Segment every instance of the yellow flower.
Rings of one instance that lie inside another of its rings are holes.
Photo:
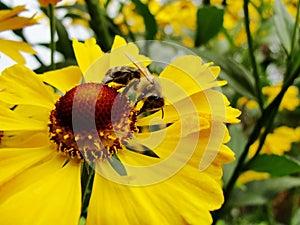
[[[292,143],[297,141],[297,137],[296,134],[295,129],[286,126],[282,126],[275,129],[274,129],[273,133],[268,134],[260,154],[272,154],[283,155],[283,154],[291,149],[291,145]],[[257,149],[258,145],[258,141],[257,141],[250,147],[250,151],[249,156],[252,157]]]
[[[154,16],[158,26],[160,27],[157,37],[168,35],[176,36],[177,38],[187,33],[186,30],[194,31],[196,28],[196,17],[197,7],[192,1],[182,0],[172,2],[168,2],[164,5],[160,2],[155,0],[146,1],[150,11]],[[137,13],[135,3],[130,2],[124,5],[120,14],[115,18],[114,17],[114,22],[119,25],[121,30],[126,33],[130,32],[137,33],[144,33],[145,27],[143,17]],[[183,43],[187,43],[184,40],[183,38]],[[180,16],[178,16],[178,12],[180,12]]]
[[[300,3],[296,0],[283,0],[283,1],[285,4],[288,11],[294,18],[296,17],[297,9],[297,4],[298,4]]]
[[[148,58],[139,54],[136,46],[132,43],[126,44],[124,39],[116,36],[111,53],[103,53],[91,38],[83,44],[74,40],[73,44],[78,63],[87,83],[79,84],[82,77],[78,67],[70,67],[38,76],[24,66],[16,65],[5,70],[0,77],[0,98],[5,102],[0,104],[0,128],[1,132],[0,157],[0,170],[3,175],[0,179],[0,224],[7,224],[49,224],[67,225],[78,224],[81,208],[80,172],[84,161],[96,170],[87,215],[87,224],[212,224],[212,219],[209,211],[218,209],[223,202],[221,183],[222,165],[234,160],[233,152],[224,144],[230,139],[225,123],[237,123],[240,112],[230,107],[228,101],[224,95],[214,89],[219,83],[215,81],[219,73],[219,68],[206,64],[202,64],[201,58],[194,56],[183,56],[176,59],[162,71],[159,77],[147,74],[143,65],[136,62],[134,57],[146,66],[151,62]],[[127,70],[131,71],[129,76],[138,76],[135,64],[146,75],[128,82]],[[44,82],[54,86],[64,94],[59,100],[53,92]],[[140,85],[151,89],[151,91],[139,90]],[[156,109],[150,116],[149,109]],[[111,76],[104,76],[108,70]],[[165,104],[161,104],[162,96]]]
[[[38,0],[41,6],[44,7],[48,6],[49,4],[54,5],[55,5],[63,0]]]
[[[299,92],[298,88],[294,86],[290,86],[286,92],[284,96],[280,105],[279,110],[287,109],[288,110],[292,111],[294,110],[299,106],[300,102],[299,98],[298,97]],[[263,87],[262,91],[264,95],[268,96],[268,102],[270,102],[277,96],[281,89],[281,84],[280,84],[273,86],[269,86]]]
[[[253,181],[262,180],[266,179],[270,177],[270,174],[268,173],[252,171],[253,170],[250,170],[245,172],[240,175],[237,181],[238,182],[236,183],[243,184]]]
[[[243,96],[244,97],[239,98],[237,104],[238,106],[243,107],[241,106],[246,106],[246,108],[252,110],[250,109],[255,109],[259,107],[258,103],[255,100],[249,99],[248,98]]]
[[[260,154],[270,154],[283,155],[285,152],[290,151],[292,143],[300,140],[299,135],[299,129],[294,129],[286,126],[282,126],[277,128],[272,132],[273,133],[268,134],[264,144],[260,152]],[[261,180],[266,179],[270,177],[269,173],[258,172],[254,171],[247,171],[243,173],[242,173],[239,178],[237,182],[243,184],[256,180]],[[260,141],[256,141],[251,145],[249,153],[249,156],[251,159],[254,155],[258,147]]]
[[[172,34],[175,36],[183,35],[184,34],[186,29],[195,30],[196,28],[196,16],[197,8],[195,4],[191,1],[183,0],[179,1],[176,1],[170,2],[166,5],[157,10],[158,11],[154,13],[158,24],[164,29],[168,26],[172,28]],[[177,13],[180,12],[180,15]]]
[[[240,46],[244,44],[247,40],[244,22],[243,1],[227,0],[226,3],[223,26],[227,30],[228,34],[232,37],[236,46]],[[261,0],[257,1],[252,1],[248,4],[249,12],[249,17],[250,22],[249,26],[252,37],[257,38],[258,33],[260,26],[261,21],[262,23],[262,18],[268,18],[272,13],[270,9],[272,8],[272,1],[268,0]],[[212,0],[211,4],[215,5],[219,5],[224,1],[220,0]],[[224,34],[220,34],[219,37],[224,38]],[[259,35],[264,35],[262,31]]]
[[[23,6],[17,6],[10,10],[0,10],[0,31],[21,29],[21,28],[35,24],[37,22],[32,18],[28,18],[17,16],[21,12],[26,11],[26,8]],[[18,63],[25,64],[25,60],[21,54],[20,55],[20,51],[32,54],[35,54],[35,50],[28,44],[24,42],[15,41],[11,40],[0,39],[0,52],[2,52]]]

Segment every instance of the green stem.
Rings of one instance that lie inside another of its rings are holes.
[[[56,44],[54,39],[56,28],[55,19],[55,9],[53,5],[51,4],[50,3],[48,7],[49,11],[50,29],[50,39],[51,59],[51,68],[53,71],[56,67],[54,60],[54,56],[56,48]]]
[[[256,94],[257,99],[261,110],[263,110],[263,104],[261,88],[260,80],[258,72],[256,60],[254,55],[254,51],[252,38],[250,30],[250,22],[249,11],[248,6],[249,0],[244,0],[244,6],[243,4],[244,10],[244,15],[245,13],[244,20],[246,33],[247,37],[248,47],[249,52],[250,60],[253,70],[253,75],[255,80]]]
[[[81,181],[82,195],[82,205],[81,216],[86,217],[87,209],[89,202],[91,191],[94,175],[95,175],[94,170],[93,168],[89,166],[87,162],[84,162],[82,165]]]
[[[280,92],[262,113],[262,115],[256,124],[243,151],[243,152],[239,159],[232,176],[231,177],[226,188],[224,188],[224,195],[225,201],[221,208],[213,213],[214,220],[213,224],[216,224],[217,220],[221,218],[225,211],[224,209],[233,189],[236,182],[239,176],[251,162],[254,158],[250,159],[245,165],[245,162],[247,157],[251,146],[259,136],[263,127],[267,124],[267,129],[264,130],[263,136],[260,140],[260,143],[255,155],[257,156],[261,149],[268,133],[277,113],[279,106],[287,89],[292,85],[294,81],[298,76],[300,72],[300,66],[298,66],[294,73],[289,76],[289,79],[284,83]]]
[[[110,35],[107,23],[105,16],[105,12],[104,9],[100,8],[100,4],[99,0],[85,0],[87,7],[89,13],[91,18],[89,22],[91,27],[95,34],[98,45],[100,46],[103,51],[109,51],[111,47],[112,43],[112,39]]]

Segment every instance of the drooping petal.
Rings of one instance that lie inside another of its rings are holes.
[[[159,200],[158,197],[148,192],[146,188],[132,187],[117,184],[107,180],[97,174],[95,177],[89,209],[87,221],[87,225],[98,224],[124,224],[128,225],[149,224],[181,224],[177,222],[182,222],[181,216],[165,202],[163,200]],[[164,207],[163,214],[160,208]],[[152,193],[157,193],[155,189]],[[98,200],[102,198],[102,202]],[[158,203],[161,206],[157,207]]]
[[[5,69],[0,77],[0,98],[1,100],[10,104],[19,104],[36,105],[52,109],[54,105],[53,102],[53,93],[49,92],[46,87],[33,71],[29,69],[24,66],[18,64]]]
[[[0,107],[0,130],[3,131],[24,130],[32,130],[30,131],[37,130],[47,130],[47,126],[46,125],[47,121],[40,121],[23,116],[9,109],[3,108],[5,107]],[[1,93],[0,91],[0,95],[1,97]]]
[[[162,182],[145,186],[133,186],[120,184],[107,180],[100,175],[96,174],[90,202],[87,224],[118,224],[122,222],[122,224],[185,224],[195,224],[199,223],[204,224],[210,224],[212,220],[209,211],[218,208],[223,201],[222,190],[217,182],[204,173],[200,173],[197,169],[189,167],[183,169],[170,178],[168,177]],[[114,216],[116,211],[120,213]]]
[[[33,148],[47,146],[50,144],[49,139],[49,135],[47,131],[46,130],[40,131],[31,131],[33,130],[27,131],[21,131],[18,130],[14,131],[3,131],[0,143],[0,148]]]
[[[43,74],[38,76],[42,81],[47,83],[55,87],[64,93],[77,85],[81,84],[82,74],[80,70],[77,66],[70,66],[65,68],[57,70],[47,72]]]
[[[5,224],[24,225],[22,224],[51,225],[55,224],[60,225],[64,225],[68,224],[73,225],[78,225],[79,218],[80,214],[81,204],[80,175],[80,168],[79,164],[70,162],[66,166],[62,167],[62,163],[58,166],[57,164],[58,159],[51,161],[51,164],[46,164],[48,168],[50,168],[52,172],[44,175],[43,172],[46,168],[42,165],[39,167],[33,169],[34,173],[29,170],[25,175],[21,175],[27,186],[20,185],[24,188],[19,191],[18,186],[14,188],[15,193],[9,193],[12,195],[5,199],[0,205],[0,223]],[[32,183],[25,182],[27,179],[33,181]],[[5,195],[5,193],[1,193],[1,195]],[[18,182],[18,177],[15,182]]]
[[[195,94],[186,97],[176,102],[171,105],[167,105],[163,107],[164,113],[164,117],[159,122],[171,123],[175,121],[180,117],[197,112],[202,120],[200,123],[202,126],[205,118],[212,120],[218,120],[224,122],[234,123],[238,123],[239,119],[236,118],[242,113],[236,109],[229,106],[229,102],[225,96],[221,93],[214,90],[209,89],[202,92],[195,93]],[[139,126],[143,126],[148,125],[150,121],[157,120],[162,117],[160,110],[152,115],[139,119],[137,123]]]
[[[9,40],[0,39],[0,52],[2,52],[18,63],[23,64],[27,63],[26,62],[24,58],[20,52],[24,52],[32,54],[34,54],[36,53],[34,49],[28,44],[24,42]]]
[[[28,168],[41,161],[53,154],[53,149],[52,149],[48,146],[43,146],[45,147],[31,148],[1,148],[0,151],[0,159],[1,157],[0,166],[0,173],[2,174],[0,180],[0,186],[8,180],[27,169]]]
[[[160,73],[160,78],[162,78],[161,83],[163,90],[168,90],[169,95],[177,96],[177,99],[173,99],[177,101],[187,96],[191,95],[195,93],[218,85],[215,80],[215,76],[210,69],[210,64],[202,64],[202,61],[200,57],[190,55],[188,56],[182,56],[177,58],[163,70],[161,74]],[[178,95],[178,89],[175,85],[170,86],[168,83],[165,83],[164,78],[172,82],[173,82],[185,91],[184,95]]]

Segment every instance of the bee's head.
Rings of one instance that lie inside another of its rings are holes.
[[[164,105],[164,98],[155,94],[145,97],[142,101],[143,101],[143,104],[139,112],[140,113],[151,111],[160,110]]]

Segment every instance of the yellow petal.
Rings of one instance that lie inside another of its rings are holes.
[[[82,72],[84,74],[87,70],[95,61],[97,59],[104,54],[101,49],[96,43],[96,39],[92,38],[89,38],[83,43],[78,42],[76,39],[73,39],[73,47],[78,65]]]
[[[139,50],[137,46],[133,43],[126,43],[125,39],[117,35],[114,40],[111,52],[110,53],[110,63],[109,68],[112,68],[118,66],[134,66],[132,62],[126,55],[127,54],[128,54],[138,61],[142,63],[146,66],[150,64],[152,62],[149,58],[142,55],[139,55]]]
[[[217,82],[215,80],[215,75],[211,71],[208,64],[202,64],[202,58],[195,56],[188,55],[190,56],[182,56],[177,58],[170,64],[164,69],[160,75],[160,78],[164,78],[176,84],[171,86],[162,81],[161,83],[163,88],[163,90],[167,90],[170,95],[178,96],[177,97],[176,101],[200,91],[207,89],[211,87],[218,86]],[[178,95],[176,85],[178,85],[185,92],[184,95]]]
[[[43,121],[43,122],[29,118],[23,116],[11,110],[1,107],[0,108],[0,130],[3,131],[23,130],[31,130],[29,131],[38,130],[47,130],[47,126],[46,122],[48,121]]]
[[[51,225],[55,224],[60,225],[78,225],[81,207],[80,173],[80,167],[78,164],[68,163],[66,166],[57,168],[55,164],[53,167],[53,173],[46,176],[34,176],[37,181],[35,182],[10,197],[0,205],[0,224],[11,224],[12,220],[14,225],[32,224],[34,220],[34,225]],[[36,174],[41,175],[41,173]]]
[[[173,175],[173,177],[166,179],[162,182],[146,186],[138,186],[122,185],[108,180],[96,174],[90,203],[87,224],[142,224],[199,224],[211,224],[212,219],[209,210],[213,210],[220,207],[223,200],[222,191],[218,183],[205,174],[194,168],[189,167]],[[116,211],[119,213],[114,217]]]
[[[53,100],[53,93],[51,93],[47,90],[45,85],[39,79],[33,71],[21,65],[15,65],[8,68],[3,71],[0,77],[0,99],[5,102],[12,104],[21,104],[36,105],[52,109],[54,107]]]
[[[70,66],[65,68],[57,70],[47,72],[43,74],[38,76],[42,81],[47,83],[55,87],[64,93],[69,90],[78,85],[81,83],[82,75],[81,71],[80,70],[77,66]]]
[[[21,12],[26,10],[25,6],[21,5],[19,6],[17,6],[12,9],[2,10],[0,10],[0,21],[3,21],[9,18],[17,15]]]
[[[163,108],[164,112],[164,119],[160,120],[161,124],[167,123],[171,123],[179,119],[179,117],[183,116],[197,112],[201,120],[200,124],[202,125],[206,124],[204,120],[206,118],[210,120],[217,120],[225,122],[234,123],[240,122],[237,118],[241,113],[240,111],[229,106],[228,107],[229,102],[225,96],[221,93],[217,91],[213,90],[204,90],[206,91],[196,93],[190,96],[188,96],[179,101],[178,101],[171,105],[167,105]],[[151,115],[140,119],[139,119],[137,124],[140,126],[148,125],[150,121],[158,120],[158,118],[161,118],[161,110]],[[168,95],[167,101],[172,97]],[[180,93],[179,89],[176,93]]]
[[[17,105],[19,106],[15,106],[13,111],[22,116],[22,117],[29,118],[35,120],[40,121],[45,124],[46,124],[49,119],[50,112],[49,108],[42,107],[34,105]]]
[[[112,50],[113,50],[119,47],[127,44],[126,40],[122,37],[118,35],[116,35],[112,46]]]
[[[0,159],[1,157],[0,166],[0,173],[2,174],[0,180],[0,186],[8,180],[20,173],[37,163],[43,160],[53,154],[53,150],[48,146],[43,146],[45,147],[33,148],[4,148],[0,149]]]
[[[16,16],[21,12],[26,10],[27,9],[23,6],[17,6],[10,10],[1,10],[0,13],[0,32],[4,30],[13,30],[23,28],[23,27],[31,25],[36,24],[36,20],[32,19],[34,18],[28,18]]]
[[[24,58],[20,52],[24,52],[32,54],[34,54],[36,53],[34,49],[28,44],[24,42],[9,40],[0,39],[0,52],[2,52],[18,63],[23,64],[27,63],[26,62]]]
[[[121,37],[117,36],[116,37],[113,45],[114,47],[110,53],[107,53],[98,58],[89,68],[84,75],[85,80],[88,82],[101,82],[103,79],[107,71],[111,68],[119,66],[134,66],[132,62],[126,55],[127,53],[138,61],[143,63],[146,66],[152,61],[148,58],[139,54],[139,49],[135,44],[131,43],[126,44],[126,42]]]
[[[206,208],[206,213],[201,210],[201,203],[199,208],[195,207],[196,204],[194,204],[197,200],[192,192],[190,196],[194,199],[186,198],[185,194],[189,191],[187,186],[180,190],[183,186],[178,183],[167,184],[163,183],[155,186],[139,187],[134,187],[126,186],[111,182],[96,174],[89,209],[87,221],[87,225],[94,224],[143,224],[147,225],[156,224],[185,224],[184,220],[189,218],[185,218],[189,212],[194,219],[203,222],[200,224],[209,224],[210,221],[204,221],[211,216]],[[177,208],[174,197],[175,195],[182,199],[180,206]],[[200,220],[204,217],[203,214],[207,214],[205,220]],[[180,188],[176,188],[176,184],[180,186]],[[116,216],[115,212],[118,212]]]
[[[12,196],[27,188],[29,186],[40,181],[36,178],[46,177],[54,173],[63,166],[66,160],[66,157],[58,154],[53,150],[49,157],[47,157],[43,160],[38,163],[34,164],[30,167],[17,174],[13,177],[9,181],[2,184],[0,190],[0,205]]]
[[[2,148],[31,148],[40,147],[44,146],[49,145],[49,135],[47,130],[41,131],[35,131],[29,130],[31,131],[6,131],[3,133],[3,137],[1,137],[1,141],[0,146]]]

